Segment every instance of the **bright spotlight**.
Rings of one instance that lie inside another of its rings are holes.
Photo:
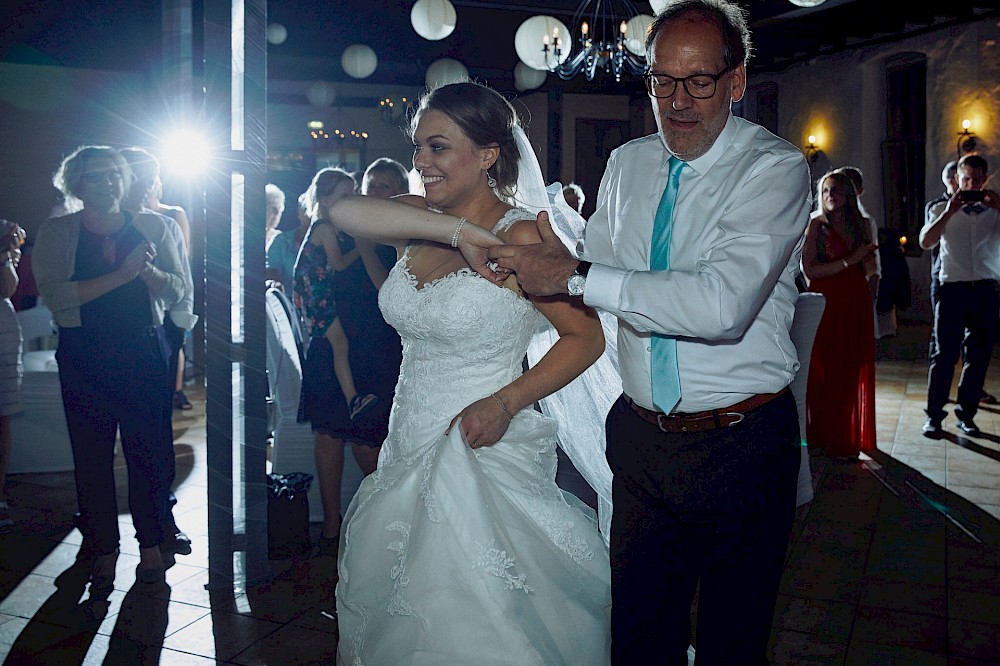
[[[208,143],[202,135],[193,130],[180,130],[167,138],[163,144],[162,159],[165,170],[176,175],[194,176],[202,174],[207,168],[210,161],[210,153]]]

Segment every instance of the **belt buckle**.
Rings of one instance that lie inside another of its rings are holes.
[[[672,431],[666,429],[663,424],[665,420],[672,418],[669,414],[660,413],[656,415],[657,421],[657,425],[661,432],[668,433]]]
[[[721,415],[728,416],[733,416],[738,418],[727,425],[727,427],[732,427],[742,422],[745,418],[745,414],[736,412],[726,412]]]

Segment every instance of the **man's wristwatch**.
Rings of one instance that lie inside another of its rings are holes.
[[[580,261],[574,272],[569,278],[567,282],[567,287],[569,295],[578,297],[583,296],[585,289],[587,275],[592,265],[591,262],[584,261]]]

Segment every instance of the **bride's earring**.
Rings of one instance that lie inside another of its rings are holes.
[[[497,186],[497,182],[495,178],[490,174],[489,170],[487,170],[487,184],[491,189],[495,189]]]

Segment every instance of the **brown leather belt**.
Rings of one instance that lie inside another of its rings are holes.
[[[759,394],[725,408],[709,410],[692,413],[679,413],[667,414],[646,409],[635,403],[629,396],[625,396],[633,411],[642,419],[656,426],[662,431],[668,433],[693,433],[734,426],[743,421],[747,413],[772,401],[788,391],[787,387],[776,393]]]

